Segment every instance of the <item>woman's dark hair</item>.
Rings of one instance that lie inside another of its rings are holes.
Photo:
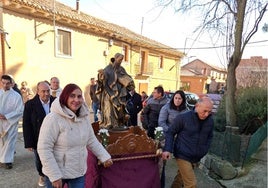
[[[62,107],[63,105],[67,107],[67,103],[68,99],[72,92],[76,89],[78,89],[82,91],[80,87],[78,85],[74,84],[70,83],[72,84],[67,84],[62,91],[59,97],[59,101]],[[78,112],[79,114],[79,109]]]
[[[177,90],[173,95],[170,101],[170,109],[178,110],[181,111],[186,109],[186,99],[184,91],[180,90]],[[179,107],[175,106],[174,102],[174,98],[176,94],[180,94],[180,96],[181,96],[183,100],[180,106]]]

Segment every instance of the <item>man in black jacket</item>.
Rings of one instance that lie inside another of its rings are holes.
[[[90,90],[89,94],[91,99],[92,107],[91,105],[94,115],[94,122],[97,122],[98,121],[98,117],[97,115],[99,108],[99,100],[96,95],[97,83],[96,85],[95,78],[91,78],[90,80],[91,82],[90,86]]]
[[[138,125],[137,120],[137,114],[141,111],[142,107],[142,104],[141,95],[136,92],[134,88],[131,90],[130,90],[127,96],[128,103],[131,103],[130,108],[132,108],[127,110],[130,112],[128,112],[130,116],[130,120],[129,122],[130,126],[136,126]],[[128,105],[127,106],[128,108]]]
[[[158,127],[158,122],[159,114],[161,109],[168,101],[168,99],[165,94],[162,86],[157,86],[156,88],[155,86],[153,93],[152,92],[153,97],[148,100],[147,104],[143,109],[143,126],[146,127],[148,136],[154,139],[155,137],[154,132],[156,127]]]
[[[44,178],[45,176],[42,171],[42,165],[39,156],[37,152],[37,145],[39,133],[43,120],[45,117],[50,111],[50,109],[51,105],[55,98],[50,95],[50,89],[49,85],[45,82],[39,82],[37,85],[37,93],[34,98],[26,102],[25,105],[23,116],[23,132],[25,148],[29,150],[30,151],[34,152],[36,168],[40,176],[38,183],[39,186],[45,186],[45,180]]]
[[[168,130],[165,136],[165,144],[164,151],[162,155],[163,160],[170,159],[172,152],[176,160],[178,167],[178,173],[177,177],[181,177],[182,179],[177,178],[177,182],[174,180],[172,187],[181,187],[182,183],[185,188],[195,188],[197,185],[196,179],[193,168],[197,166],[202,157],[206,155],[209,149],[212,140],[214,123],[211,114],[213,106],[213,103],[211,99],[207,97],[203,97],[197,102],[194,109],[180,114],[176,117],[171,125]]]

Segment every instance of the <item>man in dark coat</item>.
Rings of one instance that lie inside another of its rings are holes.
[[[193,110],[182,113],[177,116],[169,128],[165,136],[165,144],[164,151],[162,155],[163,160],[170,159],[172,152],[176,160],[178,167],[178,172],[182,178],[182,183],[180,178],[178,180],[177,185],[171,187],[182,187],[180,186],[195,188],[197,185],[197,183],[193,168],[197,166],[202,157],[206,155],[209,149],[212,140],[213,132],[213,127],[214,123],[211,114],[213,106],[213,103],[211,99],[207,97],[202,97],[204,98],[200,98]]]
[[[55,98],[50,95],[50,89],[49,85],[45,82],[39,82],[37,85],[37,93],[34,98],[26,102],[23,114],[23,132],[25,147],[27,149],[30,151],[34,152],[36,168],[40,176],[38,183],[39,186],[45,186],[45,180],[44,178],[45,176],[42,171],[42,165],[37,152],[37,145],[39,133],[43,120],[45,117],[50,111],[50,109],[51,105]]]
[[[90,80],[91,82],[90,86],[90,90],[89,94],[91,99],[93,114],[94,114],[94,122],[97,122],[98,121],[98,117],[97,115],[99,108],[99,101],[96,95],[97,83],[96,85],[95,78],[91,78]]]
[[[133,90],[130,90],[128,94],[127,99],[130,102],[127,102],[132,104],[129,105],[130,106],[128,110],[129,110],[130,120],[129,122],[130,126],[136,126],[138,125],[137,120],[137,114],[141,111],[142,107],[142,102],[141,95],[136,92],[135,89],[131,89]],[[127,103],[127,107],[128,107],[128,105]]]
[[[146,127],[148,136],[154,139],[155,137],[154,132],[156,127],[158,127],[158,122],[159,114],[161,109],[168,101],[168,99],[165,94],[162,86],[159,86],[155,87],[152,95],[154,96],[148,100],[147,104],[143,109],[143,117],[144,115],[143,122],[142,122],[144,127]]]

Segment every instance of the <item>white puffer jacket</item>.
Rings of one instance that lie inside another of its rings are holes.
[[[42,124],[39,136],[38,147],[38,151],[43,167],[43,172],[50,180],[52,182],[61,178],[64,179],[72,179],[80,177],[86,173],[87,165],[87,146],[102,163],[112,157],[109,154],[97,139],[94,134],[94,132],[90,122],[88,108],[85,103],[81,106],[79,118],[71,110],[66,107],[61,107],[58,97],[52,104],[51,111],[45,118]]]

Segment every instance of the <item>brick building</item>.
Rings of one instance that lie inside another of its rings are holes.
[[[187,91],[188,91],[200,94],[203,93],[207,93],[207,89],[206,88],[213,78],[219,84],[224,84],[225,86],[225,82],[227,77],[227,73],[226,69],[220,68],[209,64],[202,61],[198,59],[196,59],[181,67],[181,73],[180,77],[181,81],[181,88]]]
[[[247,59],[241,59],[241,61],[237,68],[236,67],[236,72],[237,86],[238,88],[243,87],[243,88],[247,87],[251,87],[255,86],[260,87],[267,87],[267,75],[268,59],[261,56],[254,56]]]

